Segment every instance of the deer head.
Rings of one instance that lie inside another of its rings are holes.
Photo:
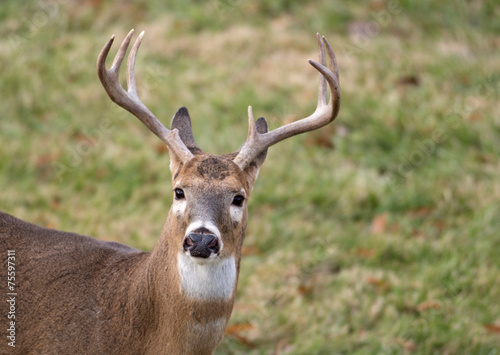
[[[210,262],[232,256],[239,258],[247,221],[247,203],[259,170],[265,159],[269,147],[291,136],[317,129],[333,121],[338,113],[340,105],[339,76],[334,52],[326,39],[317,35],[320,63],[310,60],[309,63],[320,72],[318,104],[315,111],[312,115],[269,132],[266,120],[262,117],[255,121],[253,115],[251,105],[248,110],[249,129],[247,139],[241,148],[232,154],[217,156],[206,153],[197,145],[193,136],[189,114],[185,108],[181,108],[173,117],[170,130],[164,127],[138,98],[134,72],[136,56],[144,34],[141,33],[133,46],[128,58],[127,73],[127,92],[123,89],[119,81],[119,70],[133,34],[133,29],[124,40],[109,70],[105,68],[105,60],[114,40],[114,36],[108,41],[99,55],[97,66],[99,77],[108,94],[113,101],[133,114],[138,118],[167,145],[171,159],[170,166],[174,191],[174,199],[171,210],[170,227],[175,237],[173,245],[179,251],[201,263]],[[327,103],[327,82],[332,94]],[[325,47],[329,57],[329,69],[326,64]]]

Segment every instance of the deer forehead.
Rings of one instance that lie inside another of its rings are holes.
[[[185,164],[176,175],[174,181],[174,187],[181,186],[198,190],[210,191],[214,193],[237,192],[243,190],[248,193],[247,188],[247,182],[243,173],[239,167],[231,161],[215,156],[196,156]]]

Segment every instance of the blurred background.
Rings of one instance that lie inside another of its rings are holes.
[[[317,73],[305,60],[317,58],[316,31],[327,37],[337,54],[343,102],[336,122],[318,131],[295,137],[271,148],[250,201],[249,222],[236,304],[227,334],[216,354],[500,354],[500,125],[499,110],[500,70],[500,6],[494,1],[409,1],[387,0],[342,1],[242,0],[172,1],[35,0],[31,1],[3,1],[0,7],[0,210],[39,225],[121,242],[147,251],[155,246],[172,200],[168,155],[164,145],[133,116],[112,103],[100,85],[95,68],[97,55],[112,33],[119,43],[131,28],[147,31],[135,66],[141,99],[166,126],[180,105],[189,108],[197,141],[206,151],[220,154],[234,151],[243,143],[247,132],[246,106],[252,104],[256,117],[265,115],[272,129],[313,113],[317,98]]]

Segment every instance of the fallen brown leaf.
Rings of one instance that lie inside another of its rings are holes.
[[[500,333],[500,325],[494,324],[484,324],[484,328],[491,332]]]
[[[479,111],[476,111],[472,113],[468,118],[469,121],[473,122],[480,121],[482,119],[481,114]]]
[[[367,276],[365,280],[366,280],[367,283],[372,285],[376,287],[378,291],[387,291],[391,289],[391,284],[387,281],[383,279],[374,277],[372,276]]]
[[[425,239],[425,234],[423,232],[418,229],[414,229],[412,232],[413,237],[420,239]]]
[[[229,335],[233,337],[237,340],[242,344],[248,347],[248,348],[255,349],[256,347],[253,343],[246,338],[240,335],[236,334],[231,334]]]
[[[55,155],[51,154],[44,154],[39,156],[38,156],[35,161],[35,166],[38,167],[39,167],[50,164],[52,162],[57,158]]]
[[[254,327],[249,323],[235,323],[237,324],[232,324],[227,327],[225,333],[225,334],[233,337],[237,340],[242,344],[254,350],[255,346],[255,345],[245,337],[238,333],[243,332],[251,329]]]
[[[417,208],[414,209],[409,212],[412,217],[418,218],[422,218],[427,216],[432,212],[433,208],[426,206],[425,207],[421,207]]]
[[[258,247],[254,246],[243,246],[242,249],[242,254],[243,256],[252,255],[257,255],[261,254],[261,250]]]
[[[440,309],[441,305],[438,301],[433,300],[429,300],[421,303],[417,306],[417,310],[420,312],[424,311],[428,309]]]
[[[325,129],[308,136],[305,141],[305,145],[308,147],[314,146],[318,146],[327,149],[334,149],[334,144],[332,138],[335,134],[335,130],[332,128],[328,129]],[[334,126],[327,126],[330,127],[336,127]]]
[[[363,248],[358,248],[357,247],[356,252],[360,257],[367,258],[374,256],[376,253],[377,252],[373,249]]]
[[[394,341],[399,345],[406,350],[410,351],[414,351],[416,350],[416,346],[414,342],[411,340],[407,340],[400,338],[395,338]]]
[[[253,327],[250,323],[246,322],[244,323],[237,323],[229,325],[226,329],[225,332],[226,335],[233,335],[243,331],[247,331],[253,328]]]
[[[56,209],[60,207],[61,203],[62,200],[60,196],[53,196],[53,198],[51,200],[51,207],[52,209]]]
[[[85,142],[92,146],[95,145],[95,141],[88,136],[82,133],[82,132],[78,132],[73,135],[73,139],[78,142]]]
[[[371,228],[371,233],[374,234],[383,234],[385,231],[387,226],[388,216],[389,216],[387,212],[384,212],[384,213],[374,217],[372,221]]]
[[[312,293],[313,288],[312,286],[300,285],[297,289],[299,293],[299,294],[303,296],[308,295]]]
[[[435,228],[441,233],[444,229],[446,226],[446,225],[445,221],[441,220],[434,222],[434,224]]]
[[[162,143],[158,143],[155,147],[156,152],[160,155],[162,155],[166,153],[168,153],[168,149],[166,145],[167,144]]]
[[[402,86],[418,86],[420,85],[420,81],[419,76],[411,74],[413,75],[408,75],[400,77],[397,82],[397,85]]]

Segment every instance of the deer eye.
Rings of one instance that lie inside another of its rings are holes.
[[[183,190],[179,188],[175,188],[174,191],[176,201],[177,200],[181,200],[185,198],[185,195]]]
[[[237,195],[233,198],[232,205],[233,205],[237,207],[241,207],[242,206],[245,199],[245,197],[241,195]]]

